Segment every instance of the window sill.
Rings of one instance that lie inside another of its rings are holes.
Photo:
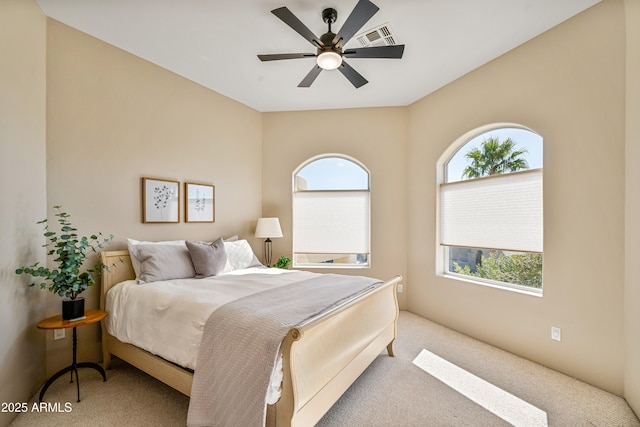
[[[449,279],[493,288],[503,290],[514,292],[536,297],[543,297],[543,289],[531,288],[524,286],[488,280],[479,280],[476,278],[471,278],[467,276],[454,273],[447,273],[443,274],[439,274],[439,276]]]
[[[337,264],[325,263],[320,264],[296,264],[291,268],[306,269],[368,269],[372,267],[368,265],[358,264],[343,264],[335,263]]]

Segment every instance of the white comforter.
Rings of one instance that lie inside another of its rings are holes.
[[[199,347],[206,321],[214,310],[227,303],[251,294],[313,277],[316,273],[258,267],[253,267],[203,279],[180,279],[142,284],[138,284],[133,280],[122,282],[109,290],[106,302],[106,309],[109,313],[106,322],[107,331],[122,342],[132,344],[169,361],[190,369],[195,369]],[[273,384],[268,399],[271,404],[277,400],[282,368],[274,370]]]

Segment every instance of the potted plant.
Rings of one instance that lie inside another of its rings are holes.
[[[108,269],[108,267],[100,262],[92,268],[81,271],[82,266],[90,251],[97,254],[96,248],[103,248],[105,244],[111,243],[113,235],[103,239],[102,234],[80,237],[76,234],[77,229],[72,226],[69,220],[70,215],[62,210],[61,206],[53,206],[57,211],[56,216],[60,228],[57,232],[50,230],[46,219],[36,223],[43,224],[45,237],[48,242],[43,246],[49,249],[47,255],[55,257],[53,261],[57,264],[57,268],[50,269],[42,266],[37,262],[30,266],[17,268],[16,274],[29,274],[34,277],[42,277],[44,281],[40,283],[40,288],[48,290],[64,298],[62,304],[62,318],[66,321],[84,316],[84,298],[79,298],[80,294],[95,283],[94,273],[98,273],[103,268]],[[36,285],[35,280],[30,286]]]
[[[291,265],[291,259],[287,257],[283,256],[280,256],[279,260],[271,267],[285,269],[289,269]]]

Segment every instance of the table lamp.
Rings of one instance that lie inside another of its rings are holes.
[[[279,238],[283,236],[278,218],[259,218],[256,226],[255,237],[260,238],[265,238],[264,248],[265,265],[270,266],[271,265],[272,249],[272,243],[271,238]]]

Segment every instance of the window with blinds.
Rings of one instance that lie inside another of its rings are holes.
[[[542,168],[530,171],[518,172],[450,183],[441,184],[440,199],[441,219],[441,244],[449,246],[468,246],[476,248],[487,248],[506,251],[543,252]]]
[[[368,267],[370,260],[370,201],[369,174],[367,170],[353,159],[340,155],[328,155],[310,159],[293,173],[293,195],[292,199],[293,213],[293,265],[299,267]]]
[[[470,133],[448,150],[454,154],[441,160],[441,182],[439,186],[439,242],[442,252],[443,266],[441,270],[443,274],[487,284],[541,294],[542,288],[543,226],[543,192],[542,137],[529,129],[509,126],[492,128]]]

